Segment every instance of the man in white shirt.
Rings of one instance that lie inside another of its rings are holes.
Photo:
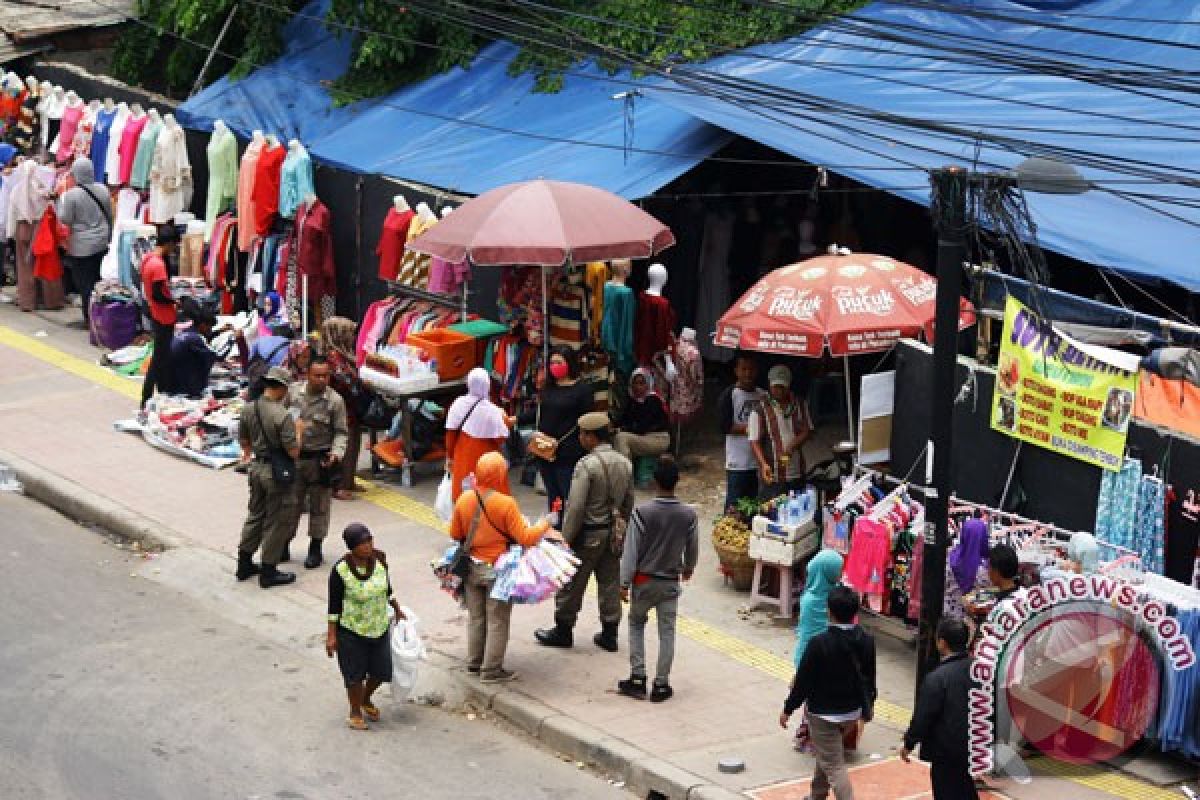
[[[756,384],[758,371],[756,361],[749,355],[741,354],[736,358],[734,367],[736,383],[725,390],[718,400],[718,416],[721,428],[726,438],[726,464],[727,488],[724,508],[727,509],[743,497],[757,498],[759,490],[758,475],[758,464],[747,435],[747,425],[753,409],[765,398],[765,394]]]

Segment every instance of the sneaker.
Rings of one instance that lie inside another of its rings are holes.
[[[516,672],[504,669],[499,669],[481,674],[480,682],[484,684],[495,684],[509,682],[516,680],[518,676]]]
[[[673,696],[673,690],[669,685],[663,684],[655,684],[652,689],[650,695],[650,701],[656,703],[662,702]]]
[[[631,676],[630,678],[618,681],[617,690],[618,694],[624,695],[635,699],[644,700],[647,693],[647,678],[644,676]]]

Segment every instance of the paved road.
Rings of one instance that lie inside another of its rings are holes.
[[[346,729],[337,670],[330,664],[271,643],[166,586],[130,574],[139,565],[133,556],[24,497],[0,493],[0,555],[6,567],[0,590],[0,791],[6,800],[189,800],[196,799],[328,800],[371,797],[494,798],[502,785],[506,795],[530,798],[613,798],[623,794],[602,780],[484,722],[426,707],[385,708],[385,721],[366,734]]]

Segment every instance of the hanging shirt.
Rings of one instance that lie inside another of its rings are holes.
[[[424,289],[428,286],[430,256],[409,250],[404,250],[401,257],[396,280],[406,285]],[[419,235],[433,227],[438,221],[436,217],[424,218],[417,214],[412,220],[407,230],[406,244],[416,239]]]
[[[296,215],[297,207],[315,192],[312,161],[307,151],[302,147],[290,148],[282,165],[279,204],[279,214],[289,220]]]
[[[227,130],[219,133],[214,132],[206,148],[209,176],[206,199],[204,240],[210,239],[217,216],[234,207],[238,193],[238,148],[237,141],[233,134]]]
[[[622,284],[610,282],[605,284],[603,291],[603,317],[601,323],[601,341],[604,348],[614,360],[616,370],[623,376],[631,375],[636,365],[634,357],[634,332],[636,313],[636,302],[633,290]]]
[[[158,138],[163,127],[161,122],[150,121],[145,124],[137,141],[136,149],[129,177],[130,185],[138,189],[146,189],[149,184],[150,173]]]
[[[675,314],[668,300],[664,297],[643,291],[639,294],[634,339],[635,355],[639,366],[650,366],[655,355],[670,348],[676,321]]]
[[[310,204],[302,203],[296,213],[295,236],[297,267],[302,275],[308,276],[308,294],[310,299],[334,295],[336,291],[336,277],[332,239],[332,222],[329,210],[319,199]]]
[[[589,306],[589,318],[590,324],[588,334],[590,340],[597,342],[601,340],[604,311],[604,294],[609,271],[606,263],[601,261],[587,263],[585,267],[585,281]]]
[[[281,145],[264,148],[258,158],[255,173],[253,191],[254,213],[254,232],[260,236],[268,233],[279,209],[281,172],[287,149]]]
[[[381,280],[395,281],[399,273],[399,268],[410,225],[415,216],[415,212],[411,210],[399,211],[394,206],[388,212],[385,218],[382,231],[375,252],[379,259],[378,275]]]
[[[158,225],[173,220],[174,216],[190,207],[192,196],[192,172],[188,157],[184,130],[176,124],[162,129],[157,138],[149,176],[149,207],[150,221]]]
[[[84,106],[80,104],[67,107],[63,109],[57,147],[54,153],[57,161],[64,162],[73,154],[73,149],[76,132],[84,113]]]
[[[252,139],[242,157],[237,186],[237,239],[238,249],[242,252],[249,252],[251,245],[256,234],[254,189],[257,176],[257,166],[262,153],[266,146],[265,139]]]
[[[115,118],[111,124],[108,140],[108,147],[105,160],[105,172],[103,176],[97,173],[97,180],[103,180],[111,186],[117,186],[121,184],[120,174],[121,168],[121,146],[125,130],[131,118],[130,110],[118,106]]]
[[[117,109],[113,107],[112,111],[102,110],[98,113],[94,124],[90,150],[90,158],[93,163],[96,180],[104,183],[106,172],[107,160],[113,124],[117,116]]]

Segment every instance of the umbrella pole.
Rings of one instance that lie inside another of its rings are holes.
[[[849,441],[853,442],[857,441],[854,425],[854,418],[852,400],[850,365],[848,355],[843,355],[844,369],[844,377],[847,407],[847,414],[849,437]]]
[[[540,268],[541,272],[542,304],[543,317],[542,321],[543,327],[543,368],[548,374],[549,370],[549,354],[550,350],[549,335],[548,299],[547,296],[547,267],[543,264]]]

